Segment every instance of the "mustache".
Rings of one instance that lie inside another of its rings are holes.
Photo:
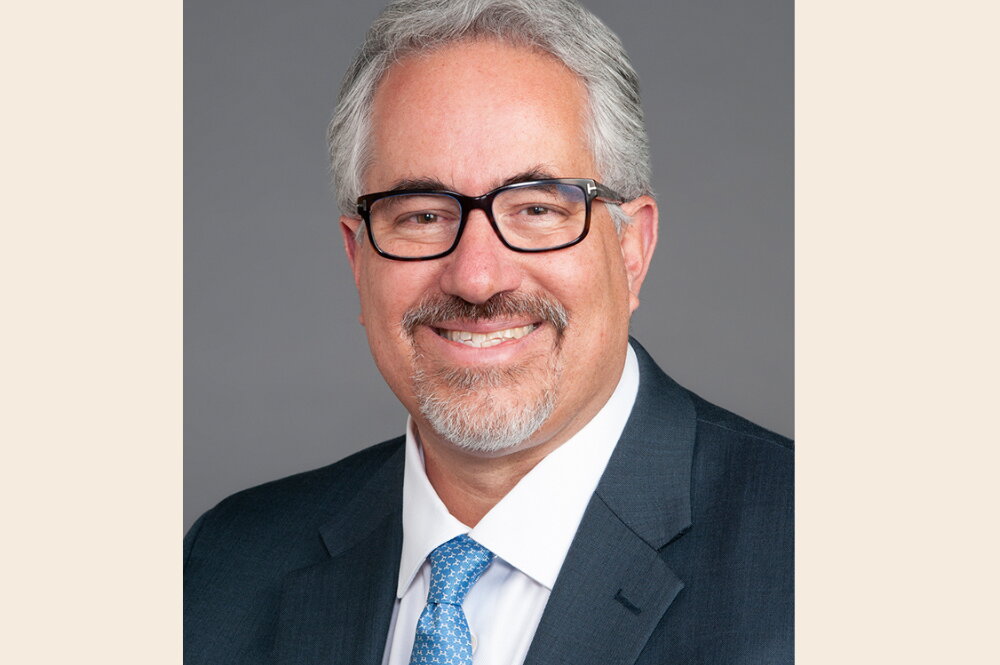
[[[403,330],[412,337],[416,328],[421,325],[433,326],[437,322],[454,319],[472,321],[490,320],[503,317],[511,318],[524,315],[551,323],[560,336],[568,325],[568,315],[565,309],[558,301],[537,293],[499,292],[480,304],[471,303],[456,296],[443,295],[427,296],[419,303],[405,312],[402,321]]]

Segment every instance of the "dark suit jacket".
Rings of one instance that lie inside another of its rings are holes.
[[[793,660],[793,471],[791,442],[695,396],[668,378],[634,340],[640,367],[640,389],[633,412],[588,507],[554,587],[526,659],[526,665],[783,664]],[[185,660],[186,664],[379,665],[394,603],[402,536],[403,437],[369,448],[335,464],[238,493],[201,517],[185,538]]]

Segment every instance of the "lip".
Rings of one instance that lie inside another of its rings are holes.
[[[419,343],[425,350],[445,363],[463,367],[502,365],[520,361],[541,343],[552,325],[545,321],[527,320],[481,321],[477,322],[457,321],[436,322],[434,326],[419,326],[417,332]],[[515,339],[508,339],[496,345],[480,348],[471,346],[445,338],[438,333],[437,329],[456,330],[480,333],[488,333],[535,323],[536,328],[522,337]]]
[[[437,322],[431,327],[437,330],[462,331],[484,334],[487,334],[503,330],[522,327],[533,324],[540,327],[544,322],[540,320],[524,319],[507,319],[505,320],[475,321],[452,320],[448,321]]]

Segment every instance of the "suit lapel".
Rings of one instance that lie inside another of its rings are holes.
[[[633,663],[658,622],[683,585],[652,548],[628,529],[596,494],[590,502],[585,518],[564,563],[525,661],[525,665],[548,665],[564,663],[578,665],[624,665]]]
[[[402,541],[402,490],[403,452],[401,447],[348,503],[336,509],[336,517],[319,530],[331,558],[316,565],[296,571],[287,577],[284,584],[276,634],[276,661],[281,665],[378,665],[381,661],[393,609]]]
[[[691,525],[690,486],[695,430],[694,406],[684,391],[661,371],[637,342],[631,340],[640,364],[640,388],[629,421],[590,502],[553,589],[525,661],[525,665],[549,665],[563,663],[578,665],[632,665],[684,583],[665,563],[658,551],[681,536]]]

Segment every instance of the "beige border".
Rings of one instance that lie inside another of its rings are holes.
[[[182,116],[181,3],[118,2],[20,2],[4,7],[2,49],[3,76],[2,271],[4,288],[2,432],[3,575],[1,663],[180,663],[181,399],[181,129]]]
[[[996,632],[998,584],[996,411],[997,321],[998,177],[996,3],[988,2],[812,2],[798,4],[797,101],[797,364],[799,663],[998,663]],[[180,663],[179,545],[180,493],[181,6],[121,2],[21,4],[5,12],[3,208],[4,358],[3,404],[4,618],[3,662]]]
[[[799,663],[998,663],[998,553],[997,434],[997,325],[1000,174],[998,170],[998,5],[994,2],[838,2],[801,2],[797,7],[797,226],[797,526]]]

